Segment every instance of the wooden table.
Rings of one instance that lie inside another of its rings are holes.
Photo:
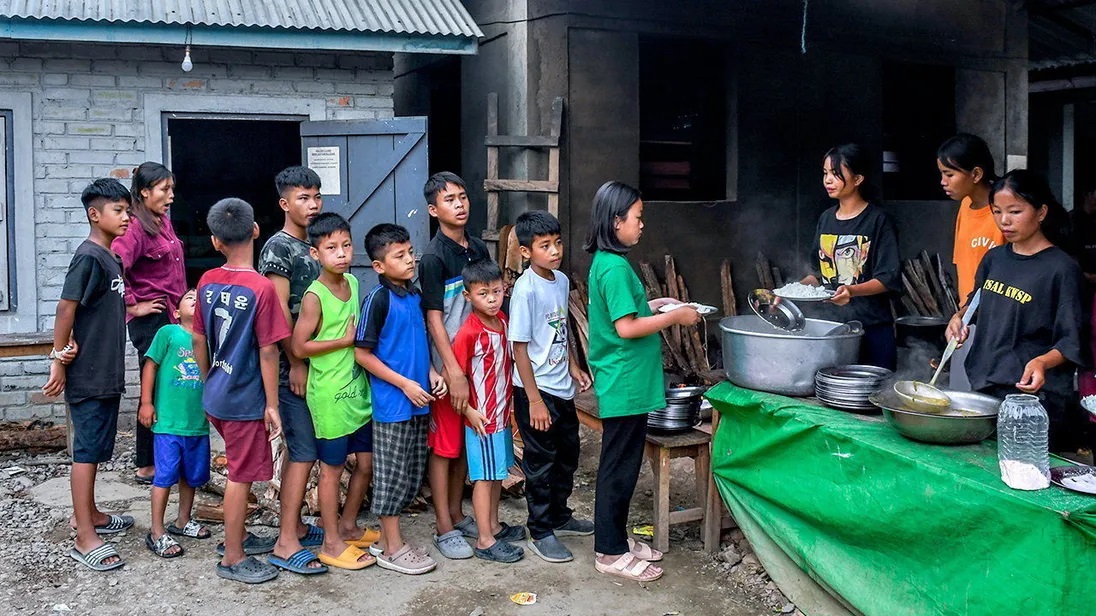
[[[53,331],[43,332],[8,334],[0,334],[0,358],[31,356],[47,356],[53,347]]]
[[[710,477],[710,449],[711,435],[701,430],[692,429],[686,432],[667,435],[648,433],[645,445],[645,455],[651,466],[655,480],[653,525],[654,529],[653,547],[662,552],[669,551],[669,528],[673,525],[701,520],[706,549],[710,551],[718,549],[721,518],[718,497],[715,493]],[[694,459],[696,488],[699,506],[671,512],[670,501],[671,459],[689,457]],[[575,400],[579,420],[581,424],[600,432],[603,428],[596,399],[591,390],[579,394]],[[714,547],[708,544],[714,536]],[[712,505],[713,496],[716,504]],[[714,508],[715,514],[710,513]]]

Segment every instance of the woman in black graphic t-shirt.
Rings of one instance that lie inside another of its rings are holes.
[[[1064,239],[1066,212],[1054,198],[1045,179],[1036,173],[1026,170],[1013,170],[995,183],[990,194],[992,213],[1008,244],[990,250],[983,259],[976,273],[975,290],[982,289],[981,302],[974,319],[979,329],[965,362],[972,389],[1001,398],[1008,394],[1021,392],[1038,395],[1050,418],[1051,450],[1062,451],[1062,437],[1066,435],[1067,412],[1073,393],[1073,375],[1075,367],[1083,362],[1081,346],[1082,313],[1081,296],[1081,271],[1076,261],[1055,244]],[[948,337],[964,341],[967,333],[961,322],[965,308],[952,318],[948,328]]]
[[[856,144],[846,144],[831,149],[823,158],[823,184],[829,197],[838,201],[837,205],[826,210],[819,218],[811,260],[818,259],[818,274],[804,277],[803,284],[824,285],[837,291],[831,302],[842,307],[839,312],[841,321],[859,320],[864,327],[860,353],[860,362],[893,370],[896,363],[896,346],[891,308],[889,302],[890,294],[901,290],[900,267],[897,236],[894,224],[881,207],[870,202],[865,173],[868,163],[864,150]]]

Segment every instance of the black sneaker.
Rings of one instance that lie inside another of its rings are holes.
[[[528,543],[531,550],[541,558],[546,561],[552,563],[559,563],[568,562],[573,560],[573,554],[557,539],[555,535],[548,535],[541,539],[530,539]]]
[[[505,523],[501,523],[501,530],[497,533],[494,536],[497,541],[508,542],[515,542],[524,540],[526,537],[526,531],[525,527],[520,525],[516,526],[511,526]]]
[[[554,532],[557,537],[576,536],[586,536],[594,534],[594,526],[593,521],[576,519],[572,517],[564,524],[556,528]]]

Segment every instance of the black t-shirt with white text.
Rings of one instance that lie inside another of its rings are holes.
[[[1072,395],[1074,365],[1083,363],[1081,344],[1082,311],[1081,300],[1081,274],[1079,266],[1066,252],[1056,247],[1047,248],[1033,255],[1020,255],[1009,244],[991,249],[984,257],[977,271],[975,289],[983,290],[975,318],[978,328],[965,364],[972,388],[979,389],[992,385],[1011,386],[1021,380],[1026,364],[1035,358],[1057,348],[1069,362],[1047,372],[1044,390],[1065,395]]]
[[[118,395],[125,391],[125,321],[124,284],[122,264],[119,256],[87,239],[76,250],[70,264],[61,293],[61,299],[78,302],[72,333],[78,346],[78,354],[66,370],[65,400],[71,404],[91,398]]]
[[[838,220],[836,206],[829,208],[820,216],[815,233],[813,258],[817,260],[821,283],[832,290],[841,285],[854,285],[877,279],[891,292],[900,292],[902,288],[897,234],[895,226],[884,210],[876,204],[870,204],[853,219]],[[844,322],[857,319],[865,326],[881,325],[893,322],[893,315],[890,306],[891,293],[883,293],[878,295],[853,297],[847,306],[827,310],[824,316]]]

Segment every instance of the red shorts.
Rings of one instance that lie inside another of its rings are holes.
[[[463,450],[464,418],[454,410],[448,395],[431,403],[430,412],[430,422],[428,436],[428,445],[437,456],[454,459],[461,457]]]
[[[246,421],[222,420],[208,415],[209,421],[225,441],[228,475],[228,480],[237,483],[248,483],[271,480],[273,476],[273,461],[271,448],[264,419]]]

